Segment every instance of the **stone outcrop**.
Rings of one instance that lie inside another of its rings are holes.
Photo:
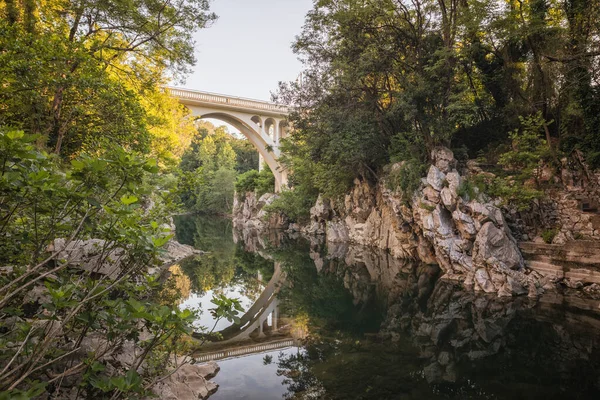
[[[240,199],[237,193],[234,197],[232,213],[232,219],[234,226],[242,227],[250,229],[262,230],[269,229],[282,229],[287,228],[288,222],[284,215],[276,213],[269,214],[267,208],[279,195],[271,193],[266,193],[258,198],[256,192],[248,192]]]
[[[532,269],[552,278],[555,281],[563,282],[565,286],[572,288],[583,288],[585,291],[586,287],[600,284],[600,246],[598,242],[591,240],[579,240],[575,241],[570,241],[562,245],[530,242],[523,242],[519,244],[522,252],[526,259],[528,264]]]
[[[311,231],[318,232],[324,231],[328,242],[347,242],[384,249],[394,257],[412,259],[438,264],[443,272],[443,278],[461,281],[477,290],[507,296],[528,293],[536,296],[546,282],[541,275],[528,269],[517,245],[498,205],[483,195],[471,199],[460,197],[459,192],[463,179],[456,169],[456,163],[451,151],[445,148],[438,148],[432,152],[433,163],[414,196],[408,199],[404,193],[388,188],[385,178],[376,185],[356,179],[353,189],[342,201],[325,203],[321,198],[311,211]],[[392,171],[399,169],[401,164],[392,166]]]
[[[573,157],[564,161],[563,176],[559,179],[546,172],[540,175],[556,183],[563,182],[564,189],[548,190],[546,199],[537,201],[532,210],[525,212],[500,207],[500,203],[473,189],[474,193],[464,193],[465,174],[489,175],[474,162],[469,162],[463,171],[457,170],[457,163],[449,149],[441,147],[434,150],[431,155],[432,162],[418,189],[410,196],[390,187],[391,177],[403,167],[400,163],[391,166],[390,172],[376,183],[356,179],[352,188],[344,198],[334,201],[319,197],[310,211],[310,220],[306,225],[290,224],[281,216],[270,216],[263,208],[272,202],[275,195],[264,195],[257,199],[252,192],[242,201],[238,201],[234,210],[234,222],[240,226],[264,230],[270,228],[286,229],[306,235],[324,235],[328,243],[348,243],[382,249],[388,252],[393,258],[418,260],[427,264],[438,264],[442,271],[442,278],[461,282],[477,291],[507,296],[525,294],[536,296],[561,281],[570,287],[597,283],[596,269],[569,267],[563,261],[580,255],[576,252],[570,257],[560,255],[569,251],[569,243],[586,239],[592,241],[600,239],[600,213],[593,211],[600,201],[600,174],[591,173],[584,165],[575,173]],[[543,251],[553,251],[556,256],[551,261],[546,254],[526,263],[516,241],[525,242],[535,238],[539,242],[541,233],[550,228],[557,230],[552,244],[559,245]]]
[[[217,391],[218,385],[210,381],[218,372],[220,368],[214,361],[203,364],[184,364],[166,379],[156,384],[152,389],[155,398],[166,400],[204,400]]]
[[[121,273],[121,266],[127,254],[123,249],[99,239],[75,240],[67,243],[65,239],[60,238],[53,241],[46,250],[50,253],[56,253],[53,258],[57,260],[62,260],[87,272],[91,272],[106,275],[111,278],[115,278]],[[165,245],[164,252],[159,255],[160,263],[158,268],[152,268],[152,272],[168,267],[186,258],[203,253],[202,251],[195,249],[191,246],[178,243],[177,241],[171,240]]]
[[[554,169],[549,167],[542,168],[542,174],[541,183],[547,186],[544,198],[535,201],[530,209],[523,212],[512,211],[509,218],[514,220],[513,228],[521,241],[542,241],[541,235],[546,231],[552,231],[557,234],[550,236],[553,244],[561,245],[574,240],[600,240],[600,171],[591,171],[583,159],[583,155],[578,151],[574,151],[570,156],[562,159],[560,174],[554,175]]]

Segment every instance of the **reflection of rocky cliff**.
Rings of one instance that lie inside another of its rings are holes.
[[[600,391],[600,315],[570,306],[568,300],[561,304],[553,304],[551,299],[541,298],[538,302],[523,298],[507,301],[482,295],[476,295],[448,283],[439,281],[423,308],[416,308],[412,302],[398,302],[389,309],[383,332],[395,341],[409,341],[417,346],[424,363],[423,374],[430,383],[460,384],[474,377],[484,377],[479,384],[489,386],[499,385],[507,378],[512,386],[521,384],[547,386],[562,390],[569,388],[587,393]]]
[[[422,374],[430,384],[444,384],[456,388],[479,378],[478,385],[487,386],[487,391],[496,392],[492,387],[507,379],[511,385],[539,385],[561,390],[575,385],[575,390],[583,393],[600,392],[600,302],[556,294],[546,295],[536,300],[523,297],[509,299],[472,292],[445,281],[436,281],[437,272],[434,267],[399,261],[382,252],[366,251],[360,247],[334,246],[329,248],[329,261],[323,269],[325,273],[335,272],[343,279],[345,287],[361,302],[367,301],[366,295],[376,295],[389,305],[380,336],[398,343],[409,343],[417,348],[422,364]]]
[[[372,332],[371,328],[363,330],[357,329],[355,324],[369,322],[363,317],[374,310],[368,306],[376,303],[384,309],[385,316],[376,340],[361,339],[361,344],[354,338],[328,341],[326,332],[307,342],[303,353],[292,360],[280,360],[285,373],[307,380],[296,385],[308,391],[312,386],[318,387],[323,399],[342,399],[362,389],[357,382],[378,386],[360,399],[397,398],[385,397],[386,393],[407,393],[406,398],[482,398],[490,399],[537,398],[542,399],[593,398],[600,393],[600,302],[573,295],[552,292],[535,299],[526,297],[505,298],[465,289],[461,286],[438,278],[441,272],[437,266],[394,258],[386,251],[345,243],[328,243],[325,249],[322,244],[305,242],[301,258],[288,257],[284,262],[293,296],[282,298],[282,302],[295,301],[312,321],[325,318],[349,322],[332,326],[335,331]],[[250,239],[255,249],[282,258],[270,239],[245,232],[242,236]],[[333,283],[350,295],[349,306],[339,305],[344,298]],[[275,243],[286,243],[285,239],[278,237]]]

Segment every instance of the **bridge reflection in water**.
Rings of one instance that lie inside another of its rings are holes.
[[[293,329],[289,320],[280,316],[279,303],[277,292],[285,280],[285,274],[281,268],[281,263],[275,261],[273,275],[256,301],[240,318],[239,323],[234,324],[215,333],[219,340],[206,342],[194,356],[197,361],[202,362],[217,360],[265,352],[297,346],[299,339],[303,338],[303,332],[297,329]],[[202,335],[194,334],[197,338]]]

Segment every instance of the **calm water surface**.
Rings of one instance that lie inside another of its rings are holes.
[[[334,245],[282,236],[273,232],[265,236],[234,230],[229,221],[216,218],[184,216],[176,218],[178,240],[210,253],[183,262],[175,270],[176,285],[183,296],[180,307],[200,307],[204,310],[196,326],[213,327],[219,332],[219,340],[208,342],[196,356],[216,358],[221,370],[214,380],[220,386],[213,400],[250,399],[600,399],[600,301],[582,297],[576,293],[553,293],[534,300],[523,297],[510,299],[491,297],[466,291],[448,282],[440,281],[437,267],[393,259],[383,252],[358,246]],[[238,324],[223,320],[216,324],[209,311],[213,294],[222,294],[239,299],[245,309]]]

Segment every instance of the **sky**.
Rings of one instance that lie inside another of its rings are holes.
[[[220,17],[209,28],[201,30],[195,34],[197,64],[183,86],[192,89],[263,100],[270,100],[270,93],[276,90],[279,81],[296,80],[301,70],[301,64],[291,49],[291,45],[296,35],[300,34],[306,13],[312,8],[312,0],[212,0],[210,9]]]

